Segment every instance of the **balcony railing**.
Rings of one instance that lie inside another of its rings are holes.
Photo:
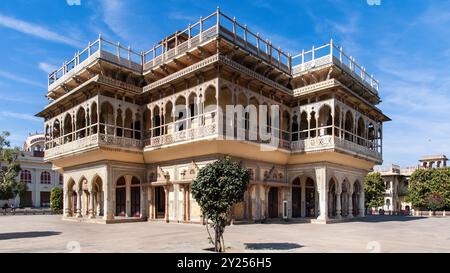
[[[371,75],[367,73],[365,68],[357,63],[354,57],[350,56],[343,52],[342,48],[335,45],[332,40],[323,46],[315,47],[307,51],[303,50],[301,54],[293,56],[272,45],[270,41],[261,37],[259,33],[252,32],[248,27],[227,16],[219,10],[204,18],[200,17],[199,21],[189,26],[184,31],[178,31],[170,39],[175,41],[174,45],[169,47],[167,38],[146,52],[136,52],[129,47],[125,47],[118,43],[112,43],[100,37],[81,51],[77,52],[71,60],[65,63],[58,69],[50,73],[48,77],[49,90],[55,85],[71,77],[97,58],[101,58],[129,68],[139,72],[146,71],[159,66],[220,35],[227,40],[237,45],[288,74],[295,74],[332,63],[338,65],[347,72],[357,78],[365,85],[373,89],[376,94],[379,89],[379,82]]]
[[[248,51],[287,73],[291,73],[291,56],[283,51],[279,48],[274,47],[268,39],[264,39],[257,33],[252,32],[248,27],[237,22],[235,18],[231,18],[217,10],[216,12],[204,18],[200,17],[199,21],[189,26],[183,30],[175,33],[175,36],[170,38],[175,40],[175,45],[172,49],[167,46],[167,41],[162,42],[148,51],[144,53],[144,71],[160,65],[166,61],[175,58],[179,55],[183,54],[191,49],[220,35],[247,50]],[[181,39],[187,39],[180,43]]]
[[[354,142],[343,139],[338,137],[334,137],[329,135],[322,136],[295,141],[291,142],[291,150],[294,152],[310,152],[319,150],[330,149],[341,149],[345,151],[357,154],[361,154],[372,158],[380,160],[381,158],[381,153],[366,146],[360,145]]]
[[[366,87],[371,88],[377,95],[379,88],[379,81],[374,78],[373,75],[368,74],[365,68],[357,63],[355,58],[346,54],[342,47],[338,47],[331,39],[330,42],[324,45],[317,47],[312,46],[312,49],[307,51],[303,50],[302,53],[292,57],[292,67],[294,75],[300,73],[319,67],[333,63],[339,66],[351,75],[363,82]]]
[[[46,143],[45,157],[48,158],[65,155],[69,153],[94,147],[107,146],[111,146],[119,148],[138,150],[142,150],[142,142],[140,139],[140,134],[138,139],[125,136],[119,136],[115,134],[108,134],[104,132],[113,132],[115,126],[101,124],[106,131],[99,131],[102,133],[94,133],[77,137],[76,139],[72,139],[72,135],[69,134],[65,136],[56,138],[48,141]],[[97,127],[98,124],[91,126],[91,128]],[[110,127],[113,129],[108,129]]]
[[[143,66],[142,54],[135,51],[129,47],[125,47],[118,43],[113,43],[104,39],[99,34],[99,38],[92,43],[90,42],[86,48],[81,51],[78,51],[70,61],[65,61],[61,67],[48,75],[48,83],[49,89],[54,84],[56,84],[65,79],[73,76],[95,59],[102,58],[134,70],[138,72],[142,72],[142,64]]]

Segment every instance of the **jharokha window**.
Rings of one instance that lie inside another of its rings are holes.
[[[41,173],[41,184],[51,184],[51,177],[49,172],[45,171]]]
[[[31,183],[31,172],[27,170],[23,170],[22,172],[21,170],[20,177],[20,181],[24,183]]]

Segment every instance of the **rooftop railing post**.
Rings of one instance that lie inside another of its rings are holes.
[[[141,53],[141,61],[142,69],[145,63],[145,53],[143,50]]]
[[[304,56],[305,52],[303,48],[302,50],[301,57],[301,63],[303,66],[304,62]]]
[[[334,47],[333,43],[333,39],[331,39],[330,42],[330,54],[331,58],[333,55],[333,45]]]
[[[343,49],[341,45],[339,52],[340,63],[342,64],[342,63],[343,59],[342,61]]]
[[[259,57],[260,53],[260,51],[259,53],[260,49],[260,35],[261,34],[257,33],[257,54]]]
[[[220,10],[219,6],[217,6],[216,17],[217,15],[216,28],[217,34],[219,34],[220,26]]]
[[[132,47],[128,46],[128,56],[127,56],[129,61],[130,59],[131,61],[131,55],[130,57],[131,53],[131,48]]]
[[[102,36],[100,32],[98,40],[98,45],[99,51],[101,51],[102,43]]]
[[[191,25],[189,22],[188,29],[188,48],[192,47],[191,46]]]
[[[247,25],[244,25],[244,38],[245,44],[247,47]]]
[[[120,41],[119,43],[118,41],[116,50],[117,56],[118,57],[120,58]]]
[[[269,55],[269,43],[267,37],[265,41],[266,49],[266,54]]]
[[[203,24],[202,20],[203,21],[202,17],[200,17],[199,24],[199,42],[203,41],[202,40]]]
[[[66,73],[67,67],[66,66],[67,64],[66,63],[68,62],[64,61],[63,64],[63,75],[67,74]]]
[[[281,53],[281,49],[279,46],[277,52],[278,50],[278,55],[277,53],[278,57],[277,55],[278,65],[281,66],[281,60],[280,59],[281,55],[280,51]]]
[[[153,66],[155,66],[155,65],[156,59],[155,61],[156,57],[156,53],[155,44],[153,47]]]
[[[315,57],[315,46],[313,46],[312,49],[312,60],[310,61],[314,61]]]
[[[90,57],[91,53],[91,43],[89,40],[88,47],[88,57]]]
[[[233,39],[235,40],[233,40],[235,43],[236,39],[236,19],[237,18],[233,17]]]
[[[178,51],[178,30],[175,34],[175,45],[174,49],[175,53],[173,54],[177,55]]]
[[[292,58],[291,53],[288,53],[288,65],[289,73],[292,73]]]

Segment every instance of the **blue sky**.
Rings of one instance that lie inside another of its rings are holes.
[[[417,0],[380,0],[380,5],[369,5],[366,0],[338,0],[268,1],[256,0],[244,1],[230,0],[224,1],[198,0],[194,1],[80,0],[81,5],[68,5],[67,0],[2,0],[0,6],[0,131],[6,130],[12,133],[11,140],[13,144],[21,146],[28,133],[43,130],[43,121],[33,116],[47,104],[46,98],[47,72],[73,57],[76,50],[83,48],[101,32],[105,38],[128,45],[139,51],[148,50],[161,38],[194,22],[201,16],[210,15],[218,4],[224,12],[272,40],[273,44],[293,53],[325,43],[332,37],[339,44],[381,82],[380,93],[383,101],[380,107],[394,121],[384,124],[384,156],[385,164],[395,163],[404,166],[416,165],[419,157],[426,154],[450,154],[450,95],[450,0],[427,1]]]

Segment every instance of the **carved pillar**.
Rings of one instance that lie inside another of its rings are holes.
[[[169,222],[169,186],[164,186],[165,198],[165,213],[164,218],[167,223]]]
[[[348,194],[348,213],[347,217],[352,218],[353,216],[353,205],[352,194],[352,190],[350,190]]]
[[[341,219],[342,218],[341,211],[341,192],[336,192],[336,217],[337,219]]]
[[[88,212],[89,216],[88,216],[90,219],[95,218],[94,211],[94,195],[95,195],[94,191],[89,191],[89,208]]]
[[[64,207],[64,217],[70,217],[72,216],[71,203],[71,198],[70,190],[65,190],[64,193],[64,197],[63,201]]]
[[[77,192],[77,200],[76,217],[78,218],[82,218],[81,209],[81,204],[82,198],[81,200],[82,191],[80,190],[78,191]]]
[[[155,219],[155,200],[154,191],[154,187],[150,186],[148,187],[149,205],[149,219]]]
[[[323,220],[327,220],[328,218],[328,204],[327,200],[328,194],[328,190],[326,186],[326,167],[322,167],[315,170],[316,174],[316,181],[319,194],[319,215],[316,219]]]
[[[182,221],[186,221],[187,202],[186,197],[186,192],[185,185],[183,185],[179,184],[182,197],[182,210],[181,219]]]
[[[127,217],[131,217],[131,187],[130,189],[131,184],[132,176],[128,175],[125,176],[126,184],[126,215]]]
[[[306,181],[303,179],[302,178],[301,185],[301,216],[302,218],[306,216],[306,199],[305,201],[306,193],[306,189],[305,185]]]

